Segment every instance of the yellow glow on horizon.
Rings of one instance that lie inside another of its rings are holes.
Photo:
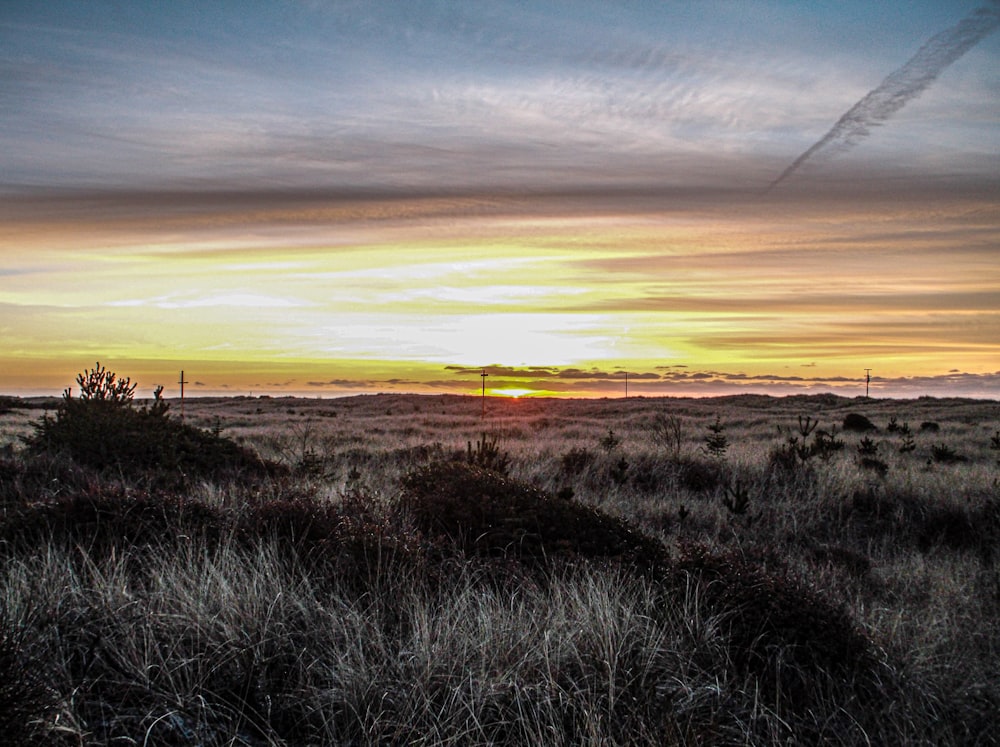
[[[387,390],[464,390],[446,366],[562,367],[581,370],[571,390],[589,396],[598,391],[594,371],[686,371],[788,381],[819,376],[849,380],[869,366],[891,376],[935,376],[951,370],[995,372],[998,360],[1000,271],[989,248],[1000,243],[996,205],[870,208],[866,206],[812,212],[719,207],[699,211],[632,214],[610,209],[600,214],[541,212],[521,206],[526,214],[478,215],[483,204],[401,203],[223,213],[191,217],[133,217],[101,226],[98,221],[8,222],[0,239],[0,322],[9,370],[0,375],[0,389],[70,376],[98,361],[136,361],[142,372],[164,378],[176,361],[212,372],[205,386],[224,390],[323,391],[324,380],[338,392],[377,387]],[[512,391],[566,393],[527,373],[512,378]]]
[[[488,390],[488,393],[494,396],[507,397],[507,398],[518,399],[522,397],[537,396],[541,393],[536,390],[525,388],[504,388],[502,389],[494,389]]]

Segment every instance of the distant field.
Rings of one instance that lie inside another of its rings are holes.
[[[576,400],[487,398],[452,396],[374,395],[340,399],[196,398],[185,401],[185,423],[245,448],[269,473],[169,474],[81,466],[63,454],[28,454],[22,441],[43,412],[16,401],[0,418],[4,626],[0,666],[36,700],[22,703],[0,687],[0,719],[36,719],[26,738],[98,745],[116,739],[176,744],[755,744],[779,743],[996,744],[1000,721],[1000,402],[953,399],[873,400],[819,396]]]

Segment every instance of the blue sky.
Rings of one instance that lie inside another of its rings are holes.
[[[2,186],[128,188],[370,187],[391,189],[605,187],[622,185],[750,188],[766,182],[820,136],[846,109],[911,56],[923,42],[983,3],[761,2],[255,2],[53,2],[3,3],[0,13]],[[860,166],[890,175],[989,177],[1000,171],[1000,39],[993,34],[953,64],[935,84],[868,139],[863,153],[847,153],[826,171],[811,170],[817,182]]]

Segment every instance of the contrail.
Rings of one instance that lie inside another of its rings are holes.
[[[772,190],[791,175],[818,152],[837,147],[848,148],[870,134],[870,128],[881,124],[929,87],[946,68],[957,60],[1000,25],[1000,0],[994,0],[991,6],[980,7],[956,25],[933,36],[901,67],[892,73],[844,114],[823,137],[803,153],[770,184],[766,191]]]

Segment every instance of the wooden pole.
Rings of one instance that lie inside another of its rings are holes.
[[[180,414],[182,423],[184,419],[184,387],[186,383],[189,383],[185,378],[183,369],[180,372],[179,384],[180,386]]]
[[[870,398],[869,397],[870,373],[872,369],[866,367],[866,399]]]
[[[482,418],[485,419],[486,410],[485,391],[485,387],[486,377],[489,375],[484,368],[481,373],[482,383]]]

